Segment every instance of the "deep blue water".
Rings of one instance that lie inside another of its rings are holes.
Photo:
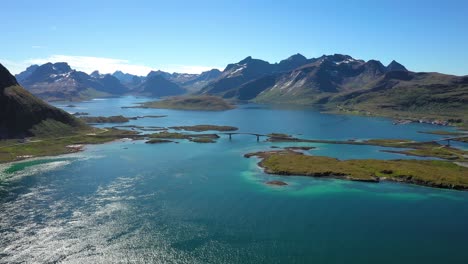
[[[257,160],[244,158],[242,154],[275,146],[306,145],[296,144],[257,142],[254,136],[238,136],[231,141],[223,137],[215,144],[198,144],[189,142],[149,145],[141,141],[125,141],[87,147],[85,152],[47,159],[13,174],[0,173],[0,263],[31,262],[98,263],[336,263],[466,263],[468,256],[468,193],[395,183],[364,183],[327,179],[266,175],[256,166]],[[417,124],[394,126],[390,119],[321,114],[313,110],[275,109],[252,105],[244,105],[235,110],[223,112],[195,112],[149,109],[121,109],[145,98],[126,97],[78,103],[76,108],[63,108],[68,111],[88,112],[92,115],[168,115],[163,118],[147,118],[136,120],[130,124],[146,126],[162,126],[208,124],[231,125],[239,127],[240,131],[261,133],[280,132],[308,138],[334,139],[401,138],[428,140],[441,137],[417,132],[423,130],[435,130],[441,127]],[[385,159],[410,157],[381,152],[382,147],[315,144],[308,144],[317,147],[309,153],[338,157],[342,159],[371,157]],[[267,186],[265,181],[279,178],[290,185],[284,187]],[[2,172],[11,165],[0,165]]]

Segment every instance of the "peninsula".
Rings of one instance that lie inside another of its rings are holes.
[[[259,166],[263,168],[266,173],[281,175],[293,175],[317,177],[326,177],[356,181],[373,182],[378,182],[382,180],[401,182],[433,187],[461,190],[468,190],[468,168],[460,166],[448,161],[422,160],[382,160],[370,159],[348,160],[339,160],[331,157],[306,155],[302,153],[290,150],[276,150],[270,151],[250,153],[244,156],[248,158],[254,156],[260,158]]]
[[[138,106],[135,106],[135,108],[151,108],[172,109],[181,110],[204,111],[221,111],[230,110],[235,108],[235,106],[223,99],[217,96],[200,95],[198,96],[184,96],[172,97],[164,99],[159,101],[145,102]]]

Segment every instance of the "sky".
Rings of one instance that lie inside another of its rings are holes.
[[[0,62],[16,74],[22,71],[29,65],[63,61],[68,62],[72,67],[89,73],[97,69],[102,73],[110,73],[116,70],[142,75],[157,69],[172,72],[198,73],[213,68],[224,69],[227,64],[237,62],[248,56],[265,60],[274,63],[299,52],[308,58],[338,53],[365,60],[376,59],[387,65],[394,59],[413,71],[431,71],[468,76],[468,1],[396,0],[341,0],[316,1],[312,0],[282,1],[278,0],[196,1],[140,1],[106,1],[102,0],[58,1],[47,0],[35,1],[16,0],[1,2],[0,47]]]

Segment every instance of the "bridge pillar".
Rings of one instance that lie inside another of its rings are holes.
[[[259,137],[259,135],[255,135],[257,136],[257,142],[259,142],[260,135]]]
[[[229,134],[229,140],[233,139],[232,138],[232,134]]]

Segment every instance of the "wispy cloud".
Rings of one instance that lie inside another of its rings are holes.
[[[31,65],[24,61],[14,61],[6,59],[0,58],[0,63],[6,67],[12,74],[16,74],[21,72]]]
[[[55,63],[56,62],[67,62],[73,69],[90,73],[97,69],[101,73],[112,73],[118,70],[128,73],[139,75],[146,75],[153,70],[161,70],[169,72],[190,73],[200,73],[217,67],[194,65],[163,65],[156,67],[140,64],[136,64],[128,60],[102,57],[81,56],[59,55],[53,55],[45,58],[35,58],[24,61],[23,64],[29,65],[34,64],[43,64],[49,62]]]
[[[169,65],[163,68],[164,71],[168,72],[189,73],[195,73],[193,74],[200,73],[206,71],[208,71],[215,68],[219,69],[220,67],[205,66],[189,65]]]

